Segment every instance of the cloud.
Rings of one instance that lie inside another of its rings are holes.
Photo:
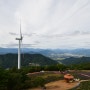
[[[27,36],[30,37],[38,34],[34,33],[24,33],[23,36]]]
[[[15,38],[19,36],[20,28],[20,17],[21,19],[21,28],[23,36],[24,36],[23,41],[24,45],[25,43],[28,44],[24,47],[29,47],[28,43],[29,44],[37,44],[33,47],[40,48],[58,48],[83,47],[87,46],[88,43],[86,43],[90,38],[89,39],[90,33],[90,17],[89,19],[90,13],[90,1],[88,0],[18,0],[13,1],[9,0],[5,1],[6,0],[1,0],[0,3],[0,42],[1,42],[0,46],[2,46],[2,44],[7,43],[9,47],[14,47],[14,46],[16,47],[18,43],[15,39]],[[12,41],[14,44],[11,43]],[[11,46],[9,45],[11,44]]]
[[[17,33],[9,32],[10,35],[19,35]]]
[[[12,47],[13,48],[18,47],[18,44],[2,44],[3,46],[7,48],[11,48]],[[21,48],[31,47],[35,47],[36,44],[21,44]]]
[[[35,44],[40,44],[40,42],[38,41],[34,41]]]

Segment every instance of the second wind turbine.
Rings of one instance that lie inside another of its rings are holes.
[[[15,39],[19,41],[18,48],[18,69],[22,68],[21,67],[21,52],[20,51],[22,39],[23,39],[21,31],[21,22],[20,25],[20,37]]]

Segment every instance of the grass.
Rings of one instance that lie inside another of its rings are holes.
[[[39,77],[44,79],[45,80],[45,84],[46,83],[54,81],[63,79],[63,75],[58,73],[46,72],[43,73],[31,75],[28,76],[33,79],[34,78],[38,78]]]
[[[86,82],[81,82],[79,86],[80,87],[78,87],[74,89],[69,89],[72,90],[90,90],[90,81],[84,81]]]
[[[59,74],[45,74],[41,76],[42,78],[53,77],[61,77],[61,75]]]
[[[31,83],[32,81],[31,85],[32,87],[30,88],[42,86],[46,84],[47,83],[59,80],[63,78],[63,75],[58,73],[49,72],[45,72],[41,73],[42,72],[38,73],[34,73],[36,74],[32,75],[33,74],[29,75],[29,76]]]

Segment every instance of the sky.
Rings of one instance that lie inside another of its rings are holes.
[[[22,43],[22,47],[27,48],[45,48],[43,49],[49,48],[54,49],[58,48],[63,49],[85,48],[90,48],[90,0],[0,0],[0,47],[10,48],[17,47],[18,47],[18,41],[14,39],[18,37],[19,37],[20,31],[20,20],[21,22],[21,29],[23,37]]]

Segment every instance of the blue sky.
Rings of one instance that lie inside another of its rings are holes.
[[[17,37],[19,37],[19,33],[20,19],[21,17],[21,22],[22,32],[23,36],[24,36],[22,44],[23,47],[44,48],[64,48],[62,49],[71,48],[69,49],[78,48],[90,48],[90,0],[0,0],[0,47],[17,47],[18,43],[19,42],[14,39]]]

